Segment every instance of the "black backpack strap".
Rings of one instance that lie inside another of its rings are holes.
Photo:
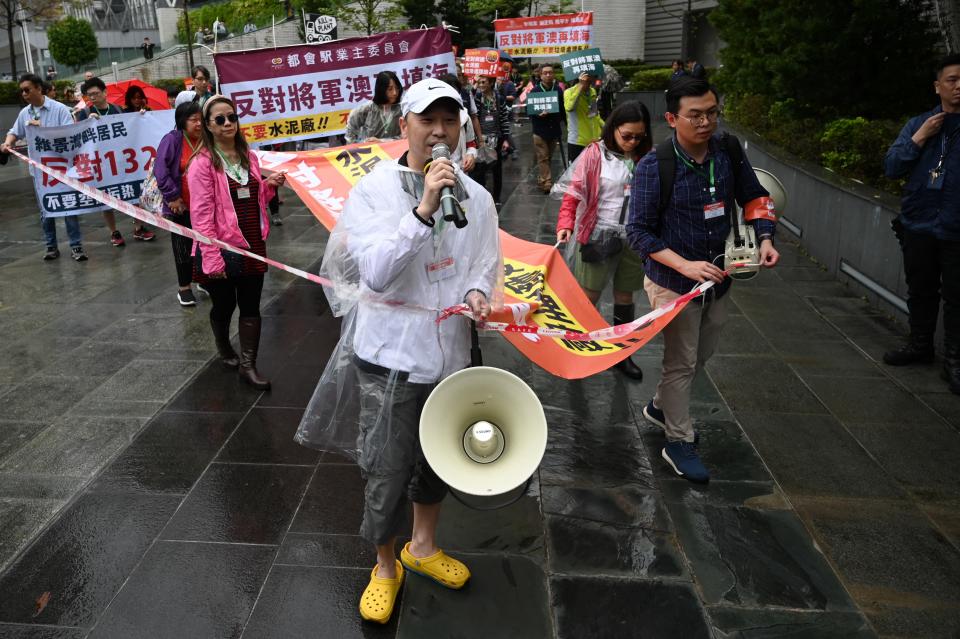
[[[733,184],[733,194],[735,200],[736,198],[739,175],[742,171],[744,160],[744,151],[742,145],[737,137],[726,132],[720,135],[720,147],[727,153],[731,160],[731,165]]]
[[[658,216],[662,217],[668,206],[672,197],[672,193],[675,179],[676,169],[676,158],[673,146],[673,139],[672,136],[667,139],[662,141],[656,147],[656,153],[658,165],[659,185],[660,189],[658,209]]]

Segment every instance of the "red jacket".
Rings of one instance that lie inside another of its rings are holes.
[[[587,244],[597,222],[597,216],[602,156],[602,150],[599,142],[593,142],[582,151],[576,162],[571,180],[570,192],[564,195],[558,217],[557,230],[575,229],[579,210],[580,216],[580,226],[575,239],[580,244]],[[578,194],[583,196],[582,208]]]

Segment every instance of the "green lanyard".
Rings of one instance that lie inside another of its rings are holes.
[[[382,106],[379,107],[380,111],[381,121],[382,126],[381,131],[381,135],[385,138],[392,128],[391,126],[393,119],[393,105],[390,105],[390,109],[386,111],[383,110]]]
[[[197,151],[198,146],[195,146],[190,140],[188,136],[184,134],[184,136],[183,134],[184,139],[190,148],[194,155]]]
[[[709,191],[711,196],[715,195],[716,191],[715,184],[715,161],[712,157],[709,162],[709,175],[699,167],[692,163],[683,156],[677,148],[675,139],[673,145],[676,156],[679,159],[689,168],[698,175],[708,180],[709,184]]]
[[[242,164],[239,162],[235,163],[231,163],[227,158],[220,150],[221,149],[215,147],[216,152],[224,162],[225,172],[237,182],[242,185],[246,184],[248,177],[244,177],[244,172],[242,168]]]
[[[39,118],[39,114],[32,105],[29,108],[29,113],[32,120],[38,120]]]
[[[99,116],[103,116],[108,115],[110,110],[108,106],[102,114],[98,107],[91,105],[91,107]]]

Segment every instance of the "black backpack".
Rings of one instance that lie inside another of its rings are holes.
[[[660,189],[660,193],[658,209],[658,216],[662,217],[672,198],[676,172],[676,157],[673,145],[673,138],[672,136],[657,145],[656,150]],[[744,162],[744,151],[738,138],[725,132],[719,138],[720,147],[731,157],[734,192],[736,192],[736,181]]]

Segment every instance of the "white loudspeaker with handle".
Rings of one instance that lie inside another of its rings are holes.
[[[536,470],[543,456],[547,440],[547,424],[542,405],[531,388],[517,376],[498,368],[479,366],[461,370],[442,381],[429,396],[422,411],[419,430],[421,446],[426,460],[434,471],[451,489],[455,496],[469,506],[489,510],[495,502],[505,506],[523,495],[528,481]],[[516,497],[504,502],[507,495]]]

